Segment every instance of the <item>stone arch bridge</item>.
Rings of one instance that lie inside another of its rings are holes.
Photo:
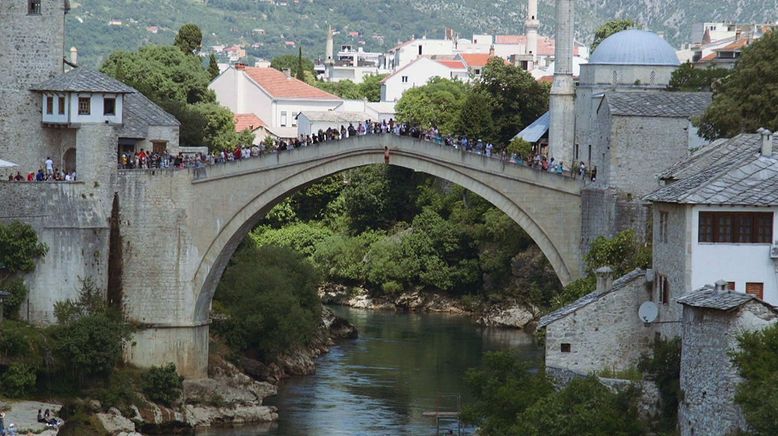
[[[120,300],[127,316],[142,325],[127,351],[127,359],[140,367],[175,362],[183,375],[190,377],[203,376],[207,370],[209,310],[214,292],[226,264],[241,241],[273,206],[292,193],[325,176],[356,167],[384,163],[384,147],[390,147],[391,164],[430,174],[461,186],[486,199],[518,223],[543,251],[564,285],[581,275],[581,182],[569,178],[538,171],[432,143],[393,135],[368,135],[230,163],[183,171],[165,170],[128,170],[119,172],[113,203],[108,285],[115,301]]]

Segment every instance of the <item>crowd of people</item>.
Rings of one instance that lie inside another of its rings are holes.
[[[49,157],[47,157],[43,165],[36,172],[34,171],[29,172],[24,175],[19,171],[8,176],[8,181],[21,182],[67,182],[76,181],[77,175],[75,171],[64,171],[54,166],[53,160]]]

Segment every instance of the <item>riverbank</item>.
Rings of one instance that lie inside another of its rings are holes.
[[[415,291],[401,293],[392,297],[371,295],[370,291],[362,287],[356,286],[352,287],[330,283],[321,286],[318,291],[323,304],[344,306],[361,309],[385,311],[443,313],[472,317],[477,324],[490,327],[513,328],[533,332],[541,311],[535,307],[526,305],[516,301],[511,301],[494,304],[474,303],[461,298],[455,298],[441,294]]]

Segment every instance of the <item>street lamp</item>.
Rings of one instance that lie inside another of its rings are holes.
[[[2,322],[4,318],[3,315],[3,305],[5,298],[9,297],[11,295],[10,292],[0,290],[0,322]]]

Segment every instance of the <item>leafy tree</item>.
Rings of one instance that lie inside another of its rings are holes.
[[[225,150],[234,148],[239,142],[239,138],[235,131],[235,127],[233,114],[227,108],[215,103],[199,103],[190,106],[194,114],[205,120],[205,124],[201,126],[202,136],[202,144],[208,145],[211,149],[218,150]]]
[[[466,384],[473,395],[474,401],[464,407],[462,416],[465,421],[479,425],[479,432],[485,435],[498,435],[517,434],[512,429],[517,423],[518,416],[538,401],[554,392],[553,384],[544,374],[534,375],[530,372],[528,364],[523,362],[517,357],[506,352],[491,352],[484,355],[483,363],[480,368],[468,370],[465,376]]]
[[[255,133],[250,130],[251,129],[246,128],[241,132],[237,133],[235,140],[237,144],[245,146],[249,146],[253,145],[256,135]]]
[[[614,19],[616,20],[611,20],[601,25],[595,32],[594,40],[591,47],[591,52],[593,52],[601,42],[610,36],[621,31],[636,27],[636,22],[631,19]]]
[[[209,57],[208,72],[211,80],[215,79],[220,73],[220,72],[217,59],[214,53],[211,53]]]
[[[757,435],[769,435],[778,434],[778,421],[774,412],[778,406],[778,389],[775,388],[778,383],[778,324],[774,324],[759,331],[745,332],[738,337],[739,348],[731,353],[731,357],[738,370],[740,375],[744,380],[738,385],[735,398],[735,402],[740,405],[752,432]]]
[[[387,74],[379,75],[380,74],[372,75],[372,74],[363,78],[363,82],[358,85],[361,96],[371,102],[379,102],[381,95],[381,87],[382,81],[386,78]]]
[[[301,56],[289,55],[276,56],[271,61],[271,67],[280,71],[290,70],[292,76],[300,78],[301,76],[305,78],[307,73],[309,73],[311,77],[315,77],[314,64],[310,59]]]
[[[0,277],[5,277],[8,275],[16,273],[27,273],[34,270],[36,259],[45,255],[49,248],[43,243],[39,241],[37,235],[31,226],[18,221],[14,221],[8,224],[0,223]]]
[[[473,88],[474,92],[481,92],[491,97],[493,104],[491,111],[491,117],[495,129],[494,142],[506,146],[516,134],[548,110],[549,87],[539,83],[526,71],[518,67],[505,63],[501,58],[495,57],[490,60]]]
[[[477,138],[489,142],[496,142],[497,140],[494,122],[492,116],[492,109],[496,103],[490,95],[484,92],[473,90],[468,95],[466,100],[461,109],[458,124],[458,132],[463,134],[470,138]]]
[[[355,100],[361,99],[363,96],[359,86],[352,81],[347,79],[336,82],[331,82],[319,81],[315,82],[315,86],[321,89],[344,99]]]
[[[174,45],[180,49],[184,53],[188,55],[194,55],[199,51],[202,45],[202,33],[200,29],[197,25],[189,23],[180,27],[175,39]]]
[[[510,431],[503,434],[517,434],[539,436],[551,434],[562,436],[577,436],[582,434],[597,435],[643,435],[645,430],[638,417],[637,402],[638,392],[632,388],[616,394],[600,383],[595,376],[583,379],[576,378],[558,392],[554,392],[535,402],[516,418]]]
[[[315,246],[332,235],[330,230],[319,225],[300,222],[296,222],[279,229],[274,229],[265,227],[261,227],[251,233],[251,239],[259,246],[272,246],[289,248],[302,255],[309,257],[313,256]]]
[[[399,121],[417,125],[423,128],[438,127],[443,134],[456,133],[460,113],[468,95],[469,85],[457,80],[451,80],[437,77],[432,79],[424,86],[413,88],[405,92],[396,105],[397,117]]]
[[[288,248],[270,246],[258,247],[252,242],[244,244],[233,257],[224,274],[215,294],[216,307],[221,307],[225,317],[214,324],[215,330],[234,350],[248,353],[263,358],[271,358],[293,347],[305,344],[312,338],[321,320],[320,316],[321,306],[317,293],[318,278],[312,265],[303,257]]]
[[[28,394],[34,390],[37,379],[37,374],[35,368],[23,363],[13,363],[8,368],[0,377],[0,384],[3,388],[3,394],[12,397],[19,398]]]
[[[532,144],[520,137],[515,137],[509,144],[507,150],[509,153],[518,155],[524,159],[529,159],[529,157],[532,152]]]
[[[651,376],[655,380],[661,396],[661,413],[659,418],[661,429],[670,432],[675,429],[677,422],[677,412],[680,398],[682,394],[680,386],[681,344],[681,338],[677,337],[669,340],[656,338],[653,345],[651,355],[643,355],[638,365],[639,370]]]
[[[761,127],[778,131],[778,57],[778,32],[769,32],[743,50],[740,58],[733,72],[725,77],[715,89],[713,102],[701,118],[699,129],[701,136],[710,140],[722,137],[731,137],[746,132],[754,132]]]
[[[709,67],[704,69],[695,67],[691,62],[686,62],[673,72],[671,78],[669,85],[669,89],[673,91],[711,91],[715,83],[728,75],[731,71],[721,68]]]
[[[175,364],[171,363],[164,366],[150,368],[141,375],[141,384],[143,392],[147,398],[152,401],[169,407],[180,398],[183,388],[183,378],[177,372]]]
[[[343,189],[344,205],[344,214],[348,221],[349,229],[352,234],[357,234],[369,229],[387,229],[399,221],[412,219],[416,212],[415,204],[417,175],[412,171],[402,168],[391,166],[374,166],[360,169],[350,172],[347,186]]]

